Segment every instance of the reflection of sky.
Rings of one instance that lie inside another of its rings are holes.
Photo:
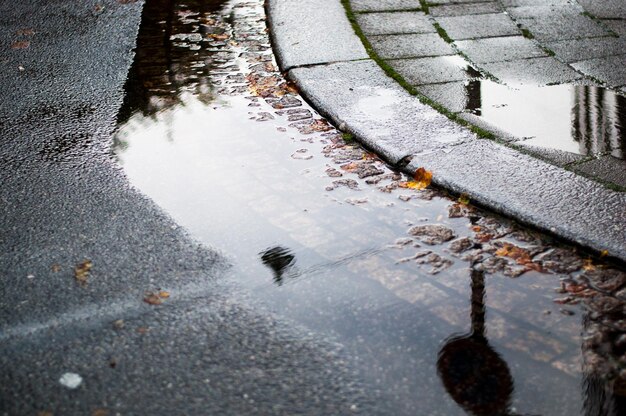
[[[581,154],[595,154],[610,152],[617,157],[621,157],[621,149],[625,140],[620,118],[624,119],[624,110],[615,92],[598,87],[578,86],[569,84],[552,86],[507,86],[486,80],[472,82],[466,87],[468,96],[467,109],[483,118],[487,123],[521,138],[526,138],[525,145],[544,147]],[[477,82],[479,88],[475,88]]]
[[[572,137],[571,131],[572,125],[572,112],[573,102],[571,85],[561,85],[545,87],[526,86],[514,88],[488,81],[481,81],[480,90],[482,102],[481,115],[487,122],[518,137],[533,137],[525,143],[578,153],[579,145]]]

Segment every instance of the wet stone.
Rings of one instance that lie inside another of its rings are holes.
[[[469,18],[466,16],[459,16],[443,17],[437,18],[438,22],[452,39],[457,40],[504,36],[519,35],[520,33],[517,27],[508,16],[502,13],[496,13],[494,14],[488,14],[474,15]]]
[[[370,177],[366,179],[366,183],[370,185],[375,185],[379,183],[384,180],[398,181],[402,178],[401,174],[400,174],[396,172],[391,172],[393,173],[388,173],[372,177]]]
[[[362,31],[367,35],[378,35],[408,33],[435,33],[435,28],[423,12],[397,12],[395,13],[369,13],[357,15],[357,21]]]
[[[468,237],[464,237],[453,241],[449,244],[448,249],[453,253],[457,254],[465,251],[474,246],[474,242],[469,238]]]
[[[456,236],[453,230],[446,226],[438,224],[430,224],[428,225],[422,225],[413,227],[407,232],[411,235],[419,238],[423,242],[430,245],[434,245],[441,244],[452,239]]]
[[[326,168],[326,174],[330,177],[340,177],[344,175],[339,171],[336,169],[332,168],[328,168],[327,170]]]
[[[571,273],[577,271],[583,266],[583,262],[575,252],[571,250],[560,248],[555,248],[538,255],[534,260],[540,263],[543,268],[556,273]]]
[[[472,216],[476,215],[476,209],[471,206],[464,204],[459,203],[455,203],[448,207],[448,214],[449,218],[459,218]]]
[[[353,11],[357,12],[366,11],[386,11],[409,10],[414,10],[419,8],[419,2],[416,0],[351,0],[351,4]]]
[[[604,291],[613,292],[617,291],[626,285],[626,273],[615,269],[595,269],[597,270],[586,271],[582,276],[587,279],[596,287]]]
[[[603,315],[616,313],[626,314],[626,304],[625,302],[613,297],[602,295],[600,295],[593,298],[588,302],[588,306],[593,310]]]
[[[416,263],[421,264],[427,264],[433,266],[428,271],[429,274],[437,274],[442,271],[450,267],[453,263],[452,261],[441,256],[435,253],[431,253],[424,257],[419,257],[421,258],[416,259]]]
[[[437,33],[428,33],[426,34],[411,34],[371,36],[368,39],[374,49],[381,58],[386,59],[409,58],[431,56],[454,55],[455,51],[450,44],[446,43]]]
[[[352,179],[344,179],[340,180],[337,180],[333,181],[331,186],[325,187],[326,191],[331,191],[339,187],[346,187],[353,190],[357,190],[358,188],[358,182]]]

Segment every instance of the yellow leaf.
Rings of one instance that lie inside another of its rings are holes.
[[[468,195],[465,193],[463,193],[459,196],[458,201],[459,203],[463,205],[467,205],[470,203],[470,199]]]
[[[585,259],[583,262],[583,264],[582,269],[586,271],[592,271],[596,269],[596,267],[593,263],[593,260],[591,259]]]
[[[90,271],[93,265],[90,260],[85,260],[80,263],[75,267],[74,272],[74,276],[78,283],[83,286],[87,284],[87,280],[89,276]]]
[[[415,172],[413,179],[417,186],[413,189],[423,189],[427,187],[431,184],[432,178],[433,176],[431,172],[421,167]]]
[[[170,293],[166,291],[160,291],[159,293],[159,297],[165,299],[170,297]]]

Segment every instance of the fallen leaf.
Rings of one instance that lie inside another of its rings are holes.
[[[470,199],[468,195],[466,193],[462,193],[459,197],[457,202],[463,205],[467,205],[470,203]]]
[[[35,33],[33,29],[29,28],[23,28],[25,29],[20,29],[16,31],[16,34],[19,36],[33,36]]]
[[[30,44],[30,41],[24,40],[22,41],[17,41],[12,43],[11,48],[14,49],[24,49],[29,48]]]
[[[540,272],[542,271],[541,267],[538,263],[534,263],[528,250],[519,247],[509,243],[505,243],[504,245],[495,252],[496,256],[512,258],[517,264],[525,266],[526,269],[530,270],[534,270]]]
[[[593,271],[597,268],[596,267],[593,263],[593,260],[591,259],[585,259],[584,261],[583,259],[583,264],[582,269],[586,271]]]
[[[159,297],[165,299],[170,297],[170,293],[166,291],[160,291],[159,293]]]
[[[81,286],[86,286],[87,282],[90,272],[93,266],[92,262],[89,260],[85,260],[80,263],[75,267],[74,272],[74,276],[77,281]]]
[[[601,258],[605,257],[609,255],[609,251],[607,250],[602,250],[600,254],[600,258]]]
[[[163,301],[159,294],[152,292],[146,292],[145,297],[144,295],[143,301],[151,305],[159,305],[163,303]]]
[[[427,170],[422,167],[418,168],[413,177],[414,181],[420,186],[416,189],[423,189],[427,187],[431,184],[432,178],[433,177],[432,172],[431,172]]]
[[[56,273],[60,271],[61,270],[61,266],[57,264],[53,264],[51,267],[52,272]]]
[[[209,34],[208,37],[212,38],[212,39],[220,41],[226,40],[230,37],[229,36],[228,34]]]

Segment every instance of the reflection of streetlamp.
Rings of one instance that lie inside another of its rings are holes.
[[[484,416],[511,415],[509,408],[514,385],[508,366],[498,353],[490,346],[485,336],[484,274],[472,267],[471,278],[472,282],[471,311],[472,328],[469,334],[449,338],[440,350],[437,363],[438,373],[448,393],[464,410],[473,415]]]

